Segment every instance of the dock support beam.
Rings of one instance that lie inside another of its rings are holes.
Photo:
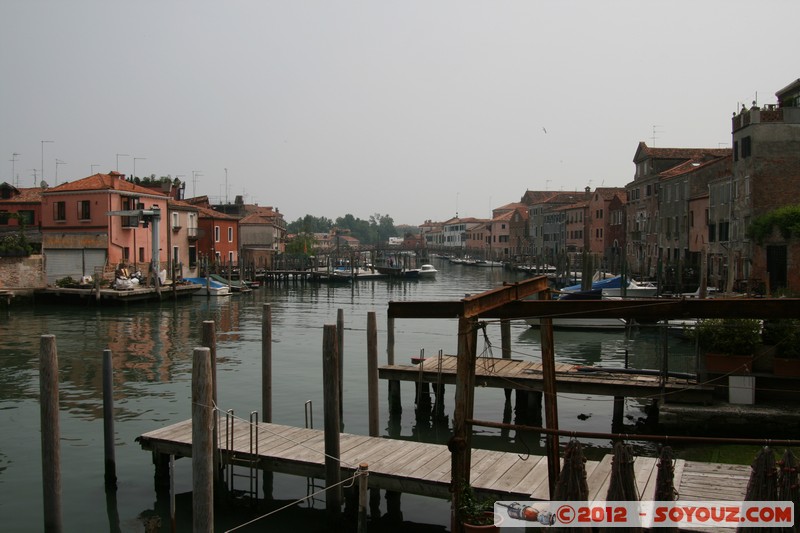
[[[400,382],[397,380],[389,380],[388,384],[389,404],[389,410],[390,418],[394,415],[400,415],[402,411],[400,387]],[[395,320],[392,316],[387,319],[387,365],[395,365],[395,356],[394,352],[395,344]]]
[[[216,341],[215,322],[212,320],[207,320],[202,322],[202,346],[209,348],[211,390],[213,405],[217,406],[217,394]],[[215,465],[213,478],[216,488],[221,489],[221,473],[222,469],[221,460],[218,452],[219,440],[219,420],[218,413],[214,410],[213,415],[212,444],[212,455]]]
[[[111,350],[105,349],[103,353],[102,367],[103,391],[104,446],[105,464],[105,482],[106,490],[116,490],[117,486],[114,440],[115,436],[114,423],[113,377],[113,363]]]

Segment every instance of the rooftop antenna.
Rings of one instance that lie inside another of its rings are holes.
[[[652,147],[655,147],[656,145],[657,134],[662,132],[656,129],[662,126],[658,125],[653,125],[652,128],[652,134],[651,138],[652,142]]]
[[[15,170],[15,163],[17,160],[17,156],[22,155],[19,153],[14,152],[13,154],[12,152],[12,159],[10,160],[12,163],[12,181],[15,181],[15,186],[19,188],[19,179],[17,175],[16,177]]]
[[[229,204],[228,193],[228,169],[224,167],[225,175],[225,204]]]
[[[460,192],[457,192],[456,197],[456,206],[455,217],[458,218],[458,204]]]
[[[192,173],[192,183],[193,187],[192,192],[192,197],[196,197],[196,189],[197,177],[202,176],[202,172],[193,170]]]
[[[32,170],[34,174],[34,187],[36,187],[37,177],[37,170],[39,169],[33,168],[28,170]]]

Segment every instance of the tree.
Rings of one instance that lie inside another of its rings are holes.
[[[287,225],[287,232],[296,234],[305,233],[327,233],[333,227],[333,223],[331,220],[324,217],[315,217],[309,214],[306,215]]]

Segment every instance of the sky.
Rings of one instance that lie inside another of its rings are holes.
[[[640,140],[657,147],[729,148],[731,114],[743,103],[775,104],[775,92],[800,77],[793,21],[800,19],[800,1],[766,1],[428,0],[88,1],[2,0],[0,8],[0,180],[28,188],[44,179],[50,186],[101,172],[179,177],[186,182],[186,196],[208,195],[213,202],[233,202],[238,194],[248,203],[277,207],[289,223],[308,214],[332,219],[349,214],[366,220],[373,215],[391,216],[396,225],[445,220],[454,216],[490,218],[492,208],[519,201],[526,190],[581,191],[586,187],[622,187],[633,179],[633,157]]]

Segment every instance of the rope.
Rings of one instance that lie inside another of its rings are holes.
[[[252,524],[262,519],[277,513],[297,504],[314,497],[328,490],[332,489],[349,482],[352,485],[355,481],[362,473],[358,472],[351,477],[334,484],[314,493],[308,495],[286,505],[249,521],[226,531],[225,533],[233,532]]]

